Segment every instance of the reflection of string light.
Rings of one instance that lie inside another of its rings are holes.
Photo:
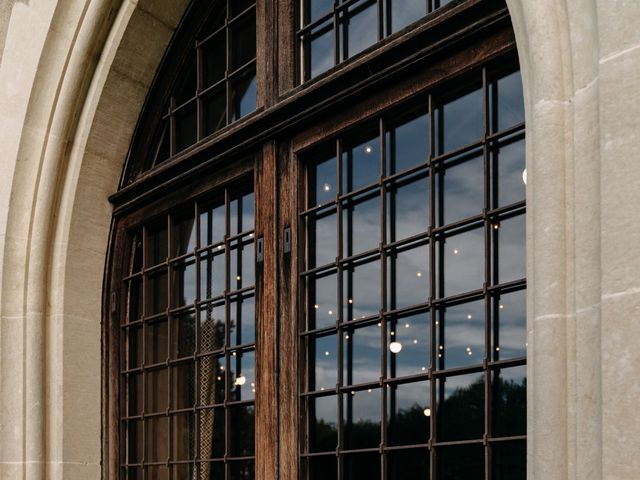
[[[241,278],[238,274],[238,276],[236,276],[236,280],[239,280],[237,281],[241,280]]]
[[[364,149],[365,153],[370,154],[372,153],[373,149],[371,145],[366,145]]]
[[[255,391],[255,388],[252,388],[252,393],[255,393],[256,389]]]
[[[314,309],[317,309],[315,310],[319,309],[319,305],[317,304],[315,304],[314,307]]]
[[[406,323],[405,326],[405,328],[410,328],[410,324],[408,323]]]
[[[522,173],[522,179],[524,184],[526,185],[527,183],[527,172],[526,168],[525,168]]]
[[[326,389],[323,387],[321,387],[320,390],[323,391]]]
[[[424,365],[421,369],[422,371],[426,371],[426,367]]]
[[[323,186],[323,190],[326,192],[329,192],[331,189],[331,185],[327,183],[326,182]]]
[[[351,391],[351,395],[354,396],[355,396],[356,392],[355,391]]]
[[[438,357],[441,358],[442,358],[442,354],[438,354]]]
[[[242,376],[237,377],[235,381],[235,385],[240,386],[244,385],[246,382],[246,377]]]
[[[470,346],[469,348],[468,346],[466,349],[467,352],[470,352],[471,350]]]
[[[439,348],[441,350],[445,349],[444,348],[443,345],[440,345]]]
[[[236,356],[236,352],[232,352],[232,356]]]
[[[346,335],[345,338],[347,340],[349,340],[350,336],[348,335]]]
[[[368,389],[367,392],[370,393],[372,392],[372,389]]]
[[[439,325],[439,321],[437,321],[436,320],[435,325]]]
[[[413,342],[414,344],[418,344],[418,340],[416,339],[414,339]]]
[[[333,315],[333,311],[331,310],[329,310],[328,313],[329,315]]]
[[[325,351],[325,356],[329,356],[330,354],[330,352],[329,351]]]
[[[496,351],[500,351],[500,347],[496,347],[495,351],[496,349]]]
[[[471,356],[472,355],[472,351],[468,351],[468,355]]]
[[[467,319],[472,319],[472,315],[470,314],[468,314],[467,317]]]
[[[422,276],[422,272],[417,272],[417,277],[421,277]]]
[[[382,325],[380,321],[377,325],[379,326],[377,327],[382,327],[380,326]]]
[[[453,252],[454,255],[456,255],[460,252],[459,251],[458,249],[454,249]]]
[[[222,250],[223,248],[222,244],[221,246],[220,244],[217,248],[218,250]]]
[[[429,408],[425,408],[424,410],[424,414],[426,417],[430,417],[431,415],[431,409]]]
[[[391,331],[390,334],[391,336],[395,336],[395,332],[393,331]]]
[[[499,307],[500,309],[504,309],[504,305],[500,304]]]
[[[221,381],[222,379],[221,375],[220,377],[219,375],[217,378],[218,381]]]
[[[252,382],[251,385],[252,389],[253,388],[255,387],[255,383]]]
[[[402,344],[398,342],[391,342],[389,346],[391,352],[395,354],[399,353],[402,349]]]
[[[225,369],[225,367],[224,366],[220,366],[220,369],[221,371]]]
[[[351,304],[353,304],[353,299],[348,299],[348,303]]]

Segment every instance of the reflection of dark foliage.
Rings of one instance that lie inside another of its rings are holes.
[[[524,379],[520,385],[512,380],[506,381],[499,377],[493,384],[493,436],[509,436],[522,435],[526,434],[526,379]]]
[[[438,408],[438,432],[440,441],[467,439],[481,439],[484,432],[484,380],[481,378],[464,388],[457,388]],[[520,435],[526,433],[526,379],[521,384],[495,375],[492,385],[493,436]],[[484,477],[484,451],[481,445],[438,448],[439,467],[442,477],[451,480],[471,480]],[[390,445],[424,444],[428,441],[430,418],[424,415],[424,408],[416,403],[409,407],[389,414],[388,436]],[[526,455],[524,441],[493,446],[494,469],[499,480],[520,480],[525,478]],[[418,472],[428,472],[428,454],[421,449],[398,452],[389,455],[389,479],[417,478]],[[376,447],[380,440],[380,422],[365,421],[345,422],[345,449]],[[336,449],[338,434],[336,424],[319,419],[311,425],[311,447],[314,452],[331,452]],[[379,458],[353,454],[345,466],[352,465],[359,478],[372,478],[379,467]],[[312,478],[330,479],[335,477],[335,462],[328,457],[310,462],[309,467],[313,474]],[[345,471],[347,479],[354,478]]]
[[[424,408],[415,403],[411,407],[404,409],[399,409],[396,413],[390,412],[388,432],[389,438],[389,443],[393,445],[424,444],[428,442],[429,434],[429,417],[424,416]]]
[[[484,380],[481,378],[476,381],[465,388],[456,388],[449,397],[441,403],[437,411],[438,425],[438,439],[447,441],[465,439],[481,439],[484,431]],[[441,388],[444,389],[444,383]]]
[[[230,410],[231,417],[230,434],[230,453],[232,457],[249,456],[254,455],[254,445],[255,425],[254,421],[255,415],[255,408],[251,407],[232,407]]]

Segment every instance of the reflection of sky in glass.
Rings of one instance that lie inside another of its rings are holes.
[[[496,207],[507,205],[525,200],[525,184],[523,180],[523,172],[525,168],[525,140],[520,141],[500,147],[497,155],[498,183],[498,198],[493,200]]]
[[[252,350],[248,352],[233,352],[230,356],[230,364],[235,374],[232,378],[234,385],[231,387],[235,390],[238,400],[246,400],[253,399],[255,395],[255,374],[254,370],[255,360],[255,354]]]
[[[252,296],[236,300],[231,303],[230,310],[231,317],[230,322],[230,330],[231,340],[233,344],[246,344],[255,342],[255,298]]]
[[[499,130],[503,130],[520,123],[524,122],[524,113],[523,90],[521,75],[520,71],[518,71],[498,80],[498,124]]]
[[[252,77],[243,79],[234,85],[235,95],[237,96],[235,110],[233,119],[236,120],[252,112],[256,109],[256,78],[254,74]]]
[[[439,294],[449,296],[482,288],[484,280],[484,229],[475,229],[447,238],[444,245],[444,254],[440,261],[444,263],[444,277],[445,291]]]
[[[429,245],[423,245],[418,247],[398,252],[395,259],[390,254],[388,271],[390,280],[388,291],[390,296],[389,301],[389,305],[391,309],[401,308],[417,304],[426,303],[430,294],[430,280],[428,260],[429,260]]]
[[[205,299],[217,296],[223,293],[225,289],[225,279],[226,275],[225,266],[225,259],[224,250],[214,250],[215,255],[209,255],[203,258],[200,263],[200,298]]]
[[[310,382],[309,390],[312,391],[335,388],[337,383],[338,359],[338,343],[336,334],[312,339],[310,339],[310,352],[315,352],[314,356],[315,370],[315,382]]]
[[[502,221],[497,231],[499,239],[499,250],[498,254],[499,262],[499,282],[503,283],[524,278],[526,274],[525,231],[525,215],[519,215]]]
[[[177,307],[193,303],[196,296],[196,271],[194,261],[187,264],[180,264],[172,268],[173,277],[172,280],[172,295],[171,303],[172,307]]]
[[[380,176],[380,157],[379,140],[378,136],[371,137],[371,139],[345,151],[343,159],[343,192],[347,192],[357,190],[363,187],[377,182]]]
[[[392,378],[425,373],[428,369],[430,362],[430,344],[429,340],[430,336],[429,312],[425,312],[401,318],[394,322],[390,321],[387,326],[388,332],[388,343],[397,342],[401,344],[402,348],[399,353],[395,354],[388,349],[387,353],[389,365],[388,376]]]
[[[387,173],[391,174],[403,171],[416,165],[427,162],[428,152],[429,117],[425,114],[409,121],[390,130],[387,134]],[[394,169],[388,164],[393,158]]]
[[[312,253],[312,266],[320,266],[335,262],[337,254],[337,216],[334,210],[330,214],[323,213],[318,215],[314,215],[309,221],[315,247]]]
[[[311,38],[309,47],[310,65],[310,73],[312,78],[326,71],[334,65],[334,40],[333,31],[330,27],[328,30],[321,30],[319,34],[313,35]]]
[[[444,119],[444,143],[442,146],[442,153],[460,148],[468,144],[478,141],[482,138],[484,130],[483,111],[483,92],[481,88],[445,104],[442,108]]]
[[[444,358],[444,368],[450,368],[482,364],[485,348],[484,343],[484,300],[475,301],[448,307],[444,313],[444,322],[440,316],[438,350],[438,359]]]
[[[179,218],[174,220],[172,238],[172,256],[179,256],[188,252],[192,252],[195,248],[196,244],[196,234],[195,223],[192,216],[187,218]]]
[[[348,39],[348,56],[350,57],[355,55],[377,42],[378,38],[377,19],[377,4],[373,3],[361,10],[361,6],[357,6],[348,10],[351,15],[346,18],[348,18],[345,24],[345,30],[349,29],[347,35]]]
[[[311,22],[315,21],[322,16],[331,12],[333,5],[333,0],[308,0],[309,20]]]
[[[392,31],[395,32],[416,21],[426,14],[426,2],[423,0],[394,0],[392,3],[391,15],[392,21]]]
[[[310,320],[309,329],[315,329],[327,327],[335,325],[338,315],[337,296],[337,275],[334,273],[330,275],[319,277],[312,276],[309,280],[309,310]]]
[[[345,270],[343,277],[345,298],[344,300],[345,320],[350,320],[357,319],[376,314],[378,314],[380,307],[380,261],[376,260],[365,264],[356,266],[352,271]]]
[[[379,195],[376,191],[374,198],[370,197],[366,200],[351,204],[351,207],[347,207],[343,212],[344,251],[347,256],[354,255],[378,247],[380,242],[380,218],[381,204]],[[349,249],[349,238],[351,241],[351,249]]]
[[[387,216],[389,241],[397,241],[427,231],[429,220],[429,189],[428,191],[429,179],[425,176],[421,176],[416,180],[398,187],[397,190],[387,193]],[[395,218],[395,223],[391,221]]]
[[[376,324],[368,326],[346,331],[343,336],[344,385],[355,385],[379,380],[381,373],[381,328]]]
[[[484,206],[484,172],[482,155],[447,168],[441,175],[444,187],[439,196],[444,213],[444,219],[440,220],[441,224],[448,224],[469,217],[481,214]]]
[[[515,292],[501,295],[498,300],[497,305],[497,314],[499,319],[498,340],[498,344],[494,349],[494,358],[506,359],[509,358],[522,357],[526,355],[526,290],[522,290]],[[495,348],[499,348],[500,350],[496,352]]]
[[[335,199],[338,185],[337,182],[337,166],[336,157],[331,158],[317,163],[311,167],[311,175],[314,180],[315,186],[315,198],[311,199],[310,206],[319,205],[331,200]]]
[[[224,205],[215,205],[200,214],[200,246],[202,247],[220,242],[224,239],[226,229]]]

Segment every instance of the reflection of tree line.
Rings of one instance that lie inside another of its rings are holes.
[[[442,401],[438,409],[438,422],[439,440],[444,441],[482,438],[484,431],[484,380],[480,378],[469,386],[456,388],[451,395]],[[521,383],[497,377],[492,385],[493,436],[507,436],[524,435],[526,431],[526,379]],[[430,418],[424,415],[424,406],[415,403],[409,407],[390,412],[388,427],[388,444],[392,446],[428,443]],[[467,447],[448,447],[440,463],[438,478],[445,480],[484,479],[484,458],[481,447],[473,446]],[[494,447],[494,478],[502,480],[525,480],[525,450],[517,444],[507,443]],[[424,448],[388,454],[389,478],[402,480],[428,474],[427,461],[428,453]],[[344,425],[345,449],[377,447],[380,436],[380,422],[361,419]],[[338,429],[336,423],[318,419],[311,427],[312,451],[335,451],[338,435]],[[379,459],[377,455],[352,455],[346,465],[361,478],[374,478],[379,475]],[[335,461],[328,459],[312,463],[311,478],[321,480],[335,478]]]

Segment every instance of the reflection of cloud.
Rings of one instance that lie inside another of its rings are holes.
[[[392,30],[395,32],[401,29],[419,19],[426,14],[426,3],[422,0],[404,0],[400,1],[396,1],[392,2]]]
[[[354,16],[350,17],[348,25],[348,38],[349,42],[348,49],[349,56],[353,56],[377,42],[377,19],[376,4],[373,4]],[[349,10],[353,11],[354,9]]]
[[[484,206],[484,176],[483,157],[479,156],[470,159],[446,169],[444,175],[443,207],[445,215],[444,222],[446,224],[468,217],[481,214]]]
[[[483,98],[482,88],[450,102],[443,107],[444,113],[444,147],[445,151],[450,151],[476,141],[480,140],[483,134],[483,110],[482,106]]]
[[[483,229],[476,229],[461,234],[450,237],[445,240],[444,252],[445,294],[448,296],[454,294],[481,288],[484,281],[484,233]]]
[[[501,147],[498,156],[498,198],[500,206],[506,205],[525,200],[525,185],[522,178],[522,173],[525,167],[525,140],[517,142]]]
[[[500,283],[524,278],[526,274],[525,231],[525,218],[523,214],[517,217],[503,221],[500,226],[499,233],[499,277]]]

